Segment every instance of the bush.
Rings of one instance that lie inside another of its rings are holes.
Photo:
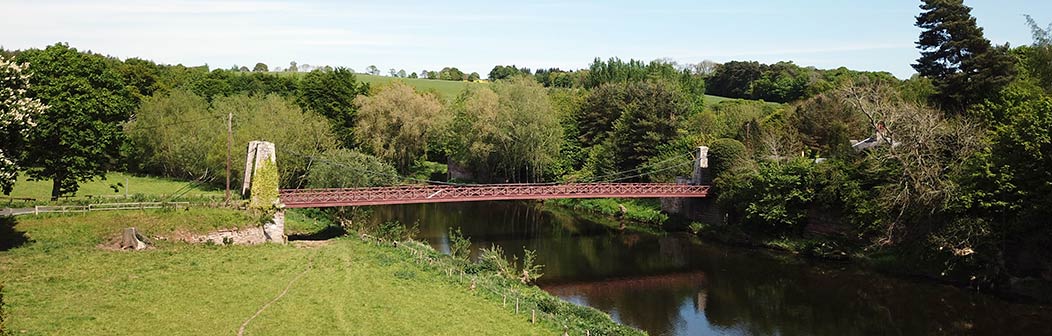
[[[718,201],[731,217],[731,222],[737,221],[754,230],[770,233],[802,232],[807,216],[807,212],[815,195],[813,183],[814,179],[813,164],[806,160],[796,160],[785,163],[763,163],[758,172],[744,171],[720,177],[716,182]]]
[[[745,165],[748,158],[747,154],[747,150],[744,144],[736,140],[727,138],[715,139],[709,146],[710,150],[710,158],[709,162],[713,177],[717,177],[724,172],[736,167]]]
[[[388,221],[382,223],[378,226],[374,235],[382,239],[392,241],[399,241],[411,239],[419,233],[419,228],[417,224],[411,226],[407,226],[396,220]]]
[[[394,167],[376,157],[356,151],[341,148],[323,152],[309,169],[307,179],[307,185],[312,188],[342,188],[380,186],[397,184],[397,172]]]
[[[455,258],[465,259],[466,260],[469,254],[470,240],[462,234],[460,228],[449,227],[450,255]]]

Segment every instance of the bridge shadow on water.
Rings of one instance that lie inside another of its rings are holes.
[[[13,216],[0,217],[0,251],[5,251],[19,247],[29,242],[29,238],[25,233],[16,229],[17,219]]]

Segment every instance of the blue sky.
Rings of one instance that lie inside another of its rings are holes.
[[[0,23],[0,46],[10,49],[39,48],[61,41],[76,47],[123,58],[140,57],[163,63],[193,65],[207,64],[216,69],[261,62],[286,68],[291,60],[300,64],[346,66],[362,72],[369,65],[415,72],[450,66],[485,75],[496,64],[573,69],[585,67],[597,56],[644,59],[669,58],[678,62],[753,60],[769,63],[787,59],[806,66],[888,71],[900,77],[908,77],[918,53],[914,45],[920,30],[913,25],[920,1],[897,0],[624,1],[527,1],[515,2],[481,1],[352,1],[170,0],[155,4],[143,1],[18,1],[0,0],[0,11],[6,13]],[[965,0],[993,43],[1030,44],[1030,33],[1021,14],[1030,14],[1042,24],[1052,21],[1052,0]]]

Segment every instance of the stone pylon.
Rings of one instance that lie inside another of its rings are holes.
[[[691,180],[691,184],[696,185],[711,184],[713,178],[709,164],[708,154],[709,148],[706,146],[699,146],[697,149],[697,156],[695,159],[693,172]]]
[[[258,191],[252,190],[252,183],[259,175],[257,174],[264,160],[269,160],[272,165],[276,168],[276,159],[275,146],[273,143],[264,141],[252,141],[248,144],[246,157],[245,176],[243,180],[242,196],[251,199],[253,193]],[[268,222],[263,224],[263,232],[267,241],[284,244],[288,241],[284,231],[285,216],[283,204],[281,204],[280,199],[273,199],[276,210],[272,219]],[[272,191],[272,195],[278,195],[278,184],[275,180],[274,183],[267,183],[268,186],[272,185],[276,189]]]
[[[276,164],[275,146],[273,143],[264,141],[250,141],[247,148],[246,164],[244,174],[242,196],[248,198],[251,192],[251,183],[255,174],[263,160],[270,160],[271,163]]]

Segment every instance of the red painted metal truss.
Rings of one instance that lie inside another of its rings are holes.
[[[356,188],[308,189],[284,189],[280,191],[280,199],[287,208],[297,208],[355,206],[424,203],[506,200],[573,198],[653,198],[676,197],[706,197],[711,186],[664,183],[573,183],[544,185],[534,184],[451,185],[412,185],[385,187]]]

